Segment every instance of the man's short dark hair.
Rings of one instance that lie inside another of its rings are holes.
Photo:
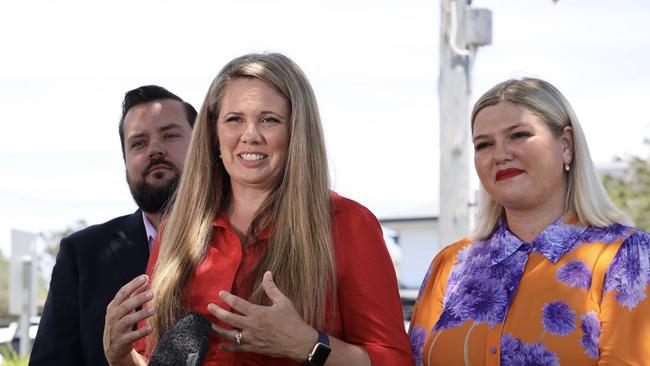
[[[185,109],[185,113],[190,126],[193,128],[197,114],[196,109],[190,104],[186,102],[176,95],[164,88],[156,85],[145,85],[127,92],[122,103],[122,113],[119,125],[119,132],[123,156],[125,156],[124,135],[123,125],[126,115],[131,108],[138,105],[154,101],[166,99],[170,99],[178,101],[182,103]]]

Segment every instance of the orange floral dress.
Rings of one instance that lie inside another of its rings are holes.
[[[435,257],[422,284],[411,322],[409,334],[416,365],[567,365],[571,366],[594,365],[650,365],[650,300],[647,295],[650,279],[650,234],[631,227],[618,224],[604,228],[587,227],[567,224],[558,219],[530,243],[523,242],[510,232],[502,220],[491,236],[481,241],[463,240],[447,247]]]

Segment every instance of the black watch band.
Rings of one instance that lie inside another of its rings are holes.
[[[302,363],[302,366],[324,366],[325,363],[331,351],[329,339],[328,335],[319,329],[318,334],[318,340],[311,352],[308,356],[306,361]]]

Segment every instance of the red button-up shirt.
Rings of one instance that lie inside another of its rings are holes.
[[[332,230],[336,264],[338,306],[334,320],[329,320],[324,329],[329,335],[364,348],[375,366],[413,365],[413,360],[408,339],[405,333],[400,299],[394,269],[382,236],[381,227],[373,214],[360,204],[332,193],[333,212]],[[218,296],[219,291],[225,290],[242,297],[247,298],[251,291],[249,281],[251,272],[264,253],[268,240],[268,233],[244,248],[226,216],[222,214],[215,222],[210,244],[204,257],[189,282],[189,300],[184,304],[188,311],[198,312],[220,326],[225,326],[208,312],[207,304],[214,303],[225,309],[230,309]],[[267,366],[298,365],[293,361],[249,353],[233,353],[220,350],[217,345],[224,341],[213,334],[210,338],[210,347],[203,365],[215,366],[234,365],[263,365]],[[151,273],[157,259],[159,248],[157,244],[152,252],[147,273]],[[135,346],[140,352],[143,346]]]

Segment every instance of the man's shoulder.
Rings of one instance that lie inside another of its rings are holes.
[[[142,223],[141,213],[139,210],[134,213],[117,217],[103,223],[92,225],[68,235],[64,240],[66,242],[82,242],[87,240],[110,236],[119,231],[125,228],[125,226],[137,225],[138,223]]]

